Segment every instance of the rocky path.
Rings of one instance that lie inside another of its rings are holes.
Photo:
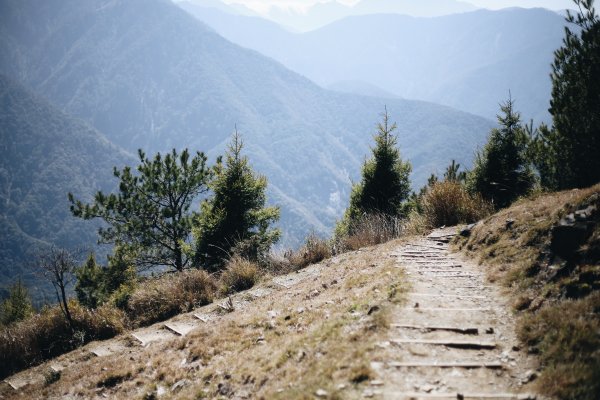
[[[411,286],[406,305],[394,309],[389,337],[383,345],[389,348],[386,362],[373,362],[373,367],[381,378],[382,387],[377,392],[385,399],[526,399],[535,398],[528,390],[529,383],[535,379],[535,361],[519,349],[515,333],[515,323],[509,304],[496,287],[486,284],[482,267],[448,251],[448,243],[455,229],[437,230],[427,237],[413,240],[400,246],[392,255],[397,258],[397,266],[406,269]]]

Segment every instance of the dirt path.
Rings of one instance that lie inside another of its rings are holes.
[[[448,251],[448,242],[455,232],[455,228],[432,232],[427,238],[416,239],[400,246],[393,254],[397,259],[397,265],[406,269],[411,286],[406,305],[393,310],[389,339],[382,344],[389,347],[386,361],[373,363],[383,385],[378,391],[383,398],[396,399],[411,398],[418,399],[465,399],[470,398],[493,399],[520,399],[535,398],[529,392],[528,383],[535,379],[535,360],[527,356],[525,351],[519,349],[515,333],[515,322],[506,298],[500,293],[499,289],[486,283],[482,267]]]

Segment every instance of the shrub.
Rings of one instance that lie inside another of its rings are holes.
[[[240,291],[249,289],[257,283],[260,277],[260,270],[256,264],[248,260],[238,257],[234,257],[228,261],[225,269],[221,275],[220,281],[221,289],[224,294],[229,294]]]
[[[181,273],[165,275],[157,279],[149,279],[134,290],[129,297],[125,310],[134,326],[142,326],[166,319],[181,312],[186,312],[196,307],[210,303],[213,299],[216,287],[213,278],[203,270],[188,270]]]
[[[115,336],[125,329],[124,323],[125,317],[121,311],[110,306],[104,306],[94,310],[85,309],[72,299],[69,305],[76,331],[72,330],[58,306],[46,308],[40,313],[2,329],[0,333],[0,378],[7,376],[12,373],[21,369],[26,368],[69,351],[92,340],[105,339]]]
[[[348,230],[349,234],[338,235],[335,239],[334,249],[337,254],[346,251],[356,250],[362,247],[380,244],[399,237],[403,231],[403,220],[398,217],[376,213],[374,214],[367,214],[356,220],[351,222]]]
[[[317,263],[332,256],[332,250],[330,242],[317,236],[314,232],[309,234],[305,240],[305,244],[297,251],[293,251],[285,253],[285,257],[295,270],[308,266],[308,265]]]
[[[460,183],[449,181],[435,182],[424,194],[421,200],[421,205],[427,224],[432,228],[443,226],[452,226],[461,223],[469,223],[474,222],[489,215],[493,212],[493,208],[490,203],[486,202],[478,195],[470,195]]]

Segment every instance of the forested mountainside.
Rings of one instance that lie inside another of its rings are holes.
[[[141,147],[149,153],[168,150],[173,147],[205,151],[211,156],[221,153],[236,124],[244,138],[247,152],[255,169],[269,178],[271,202],[281,206],[284,242],[295,243],[309,231],[328,232],[344,208],[352,179],[356,179],[380,114],[386,105],[391,116],[399,125],[399,142],[403,153],[414,165],[413,183],[418,188],[432,171],[441,171],[451,158],[469,166],[476,145],[482,143],[493,122],[489,120],[430,103],[348,95],[327,91],[269,58],[231,43],[172,3],[164,0],[94,1],[57,0],[40,3],[32,0],[10,0],[2,3],[0,49],[6,56],[0,62],[0,71],[23,81],[67,112],[88,122],[118,145],[132,152]]]
[[[279,61],[289,68],[326,87],[345,81],[365,82],[405,98],[428,100],[494,119],[500,100],[506,98],[510,90],[526,120],[532,118],[539,122],[549,120],[550,74],[553,52],[560,44],[565,24],[563,16],[549,10],[512,8],[496,11],[482,10],[433,18],[417,18],[399,15],[365,15],[349,17],[308,33],[292,33],[272,22],[261,18],[237,15],[184,2],[180,6],[215,29],[220,34],[237,44],[256,50]]]
[[[112,166],[131,163],[132,157],[112,144],[102,135],[85,123],[67,115],[5,76],[0,75],[0,184],[0,281],[2,285],[14,281],[20,274],[38,300],[42,294],[32,288],[40,288],[40,281],[31,269],[33,252],[37,249],[53,244],[74,248],[82,246],[93,247],[96,242],[96,225],[71,217],[67,192],[72,192],[88,199],[98,189],[111,190],[115,185],[112,175]]]

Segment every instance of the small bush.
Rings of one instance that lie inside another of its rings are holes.
[[[58,306],[47,308],[38,314],[0,330],[0,379],[16,371],[26,368],[74,349],[92,340],[103,339],[113,337],[123,331],[125,318],[124,314],[119,310],[109,306],[103,306],[94,311],[82,307],[72,299],[69,305],[74,322],[76,332],[72,331]]]
[[[293,269],[298,269],[303,268],[309,265],[317,263],[332,256],[332,249],[329,241],[319,237],[313,232],[308,235],[303,246],[298,251],[285,253],[285,257],[293,267]]]
[[[463,186],[459,182],[446,181],[434,183],[426,192],[421,200],[421,204],[427,224],[432,228],[443,226],[452,226],[462,223],[469,223],[477,221],[489,215],[493,212],[493,207],[487,202],[477,195],[473,196],[469,194]]]
[[[229,294],[240,291],[252,288],[258,281],[260,277],[260,270],[256,264],[248,260],[238,257],[234,257],[227,262],[226,268],[222,274],[220,280],[221,291],[225,294]]]
[[[335,240],[334,248],[336,253],[355,250],[364,247],[383,243],[399,237],[403,231],[403,220],[397,217],[390,216],[383,214],[367,214],[358,220],[351,223],[347,230],[348,233],[340,237],[338,236]]]
[[[137,287],[129,297],[125,310],[134,326],[143,326],[167,319],[179,313],[189,311],[196,307],[210,303],[214,297],[216,286],[213,279],[209,274],[202,270],[189,270],[176,274],[171,274],[155,279],[149,279]]]

